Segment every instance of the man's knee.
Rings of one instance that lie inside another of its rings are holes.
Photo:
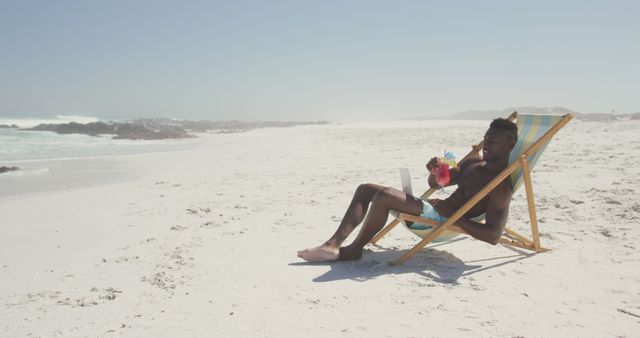
[[[358,195],[360,195],[364,193],[367,189],[367,184],[360,184],[357,188],[355,193]]]
[[[375,189],[375,185],[368,183],[364,184],[360,184],[357,188],[355,194],[358,198],[364,198],[366,199],[367,197],[371,199],[377,193],[377,189]]]
[[[394,197],[393,190],[393,189],[389,187],[385,187],[377,192],[374,196],[372,202],[379,205],[387,205],[392,198]]]

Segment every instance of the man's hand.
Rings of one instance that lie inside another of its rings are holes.
[[[430,199],[426,201],[428,201],[440,215],[440,216],[448,218],[452,216],[455,213],[456,209],[455,209],[447,202],[443,200],[439,199]]]
[[[438,167],[440,163],[440,159],[437,157],[433,157],[426,165],[427,170],[431,173],[432,171]]]

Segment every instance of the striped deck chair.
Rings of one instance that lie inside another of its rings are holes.
[[[531,229],[531,239],[518,233],[509,227],[505,227],[503,234],[499,241],[501,244],[539,252],[549,251],[549,249],[542,247],[540,243],[532,183],[530,173],[542,153],[554,135],[574,117],[568,114],[562,116],[548,115],[527,115],[514,112],[507,118],[511,121],[515,120],[518,127],[518,140],[510,155],[509,165],[473,197],[452,215],[446,222],[442,223],[410,214],[398,213],[398,217],[380,231],[370,242],[374,244],[378,241],[400,222],[406,221],[413,222],[420,226],[408,228],[413,232],[423,238],[420,242],[394,262],[393,265],[402,264],[413,256],[431,242],[442,235],[445,231],[466,234],[464,230],[454,223],[459,219],[501,182],[509,176],[512,181],[514,192],[524,183],[526,192]],[[473,146],[471,150],[460,162],[472,156],[477,156],[483,145],[483,141]],[[422,195],[422,200],[427,198],[438,189],[431,188]],[[452,237],[445,233],[445,239]]]

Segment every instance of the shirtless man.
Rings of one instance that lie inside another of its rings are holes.
[[[517,128],[515,124],[505,119],[494,119],[485,134],[481,157],[475,157],[464,161],[456,168],[451,169],[451,184],[458,184],[457,189],[446,199],[430,199],[425,201],[395,189],[374,184],[362,184],[356,190],[352,200],[335,234],[321,246],[298,251],[298,257],[311,262],[359,259],[362,255],[362,250],[372,237],[380,231],[386,223],[390,210],[432,218],[438,221],[442,221],[451,216],[504,169],[508,166],[509,155],[517,140]],[[497,244],[506,224],[512,193],[511,180],[506,179],[455,223],[460,226],[469,234],[475,238],[493,245]],[[341,247],[346,238],[364,219],[363,225],[357,237],[350,245]],[[434,157],[425,165],[429,171],[438,165],[439,159]],[[485,213],[485,224],[475,222],[469,219]],[[439,188],[433,175],[429,175],[428,182],[432,188]]]

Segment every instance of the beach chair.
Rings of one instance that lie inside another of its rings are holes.
[[[416,231],[411,230],[423,239],[411,249],[395,261],[393,265],[403,264],[427,245],[442,234],[445,230],[465,234],[464,230],[455,224],[463,215],[495,188],[499,184],[509,176],[511,180],[514,193],[524,182],[530,219],[531,233],[531,238],[520,234],[507,226],[504,231],[499,241],[500,244],[538,252],[550,251],[541,246],[540,242],[531,176],[531,171],[552,137],[574,117],[570,114],[560,116],[554,115],[527,115],[514,112],[507,118],[511,121],[515,120],[518,127],[518,140],[510,154],[509,165],[473,197],[452,215],[446,222],[442,223],[410,214],[398,213],[398,217],[389,224],[373,237],[370,243],[376,243],[401,221],[405,221],[431,226],[429,230]],[[479,144],[472,146],[472,150],[459,162],[473,156],[478,156],[483,144],[482,140]],[[425,199],[438,189],[431,188],[420,197]]]

